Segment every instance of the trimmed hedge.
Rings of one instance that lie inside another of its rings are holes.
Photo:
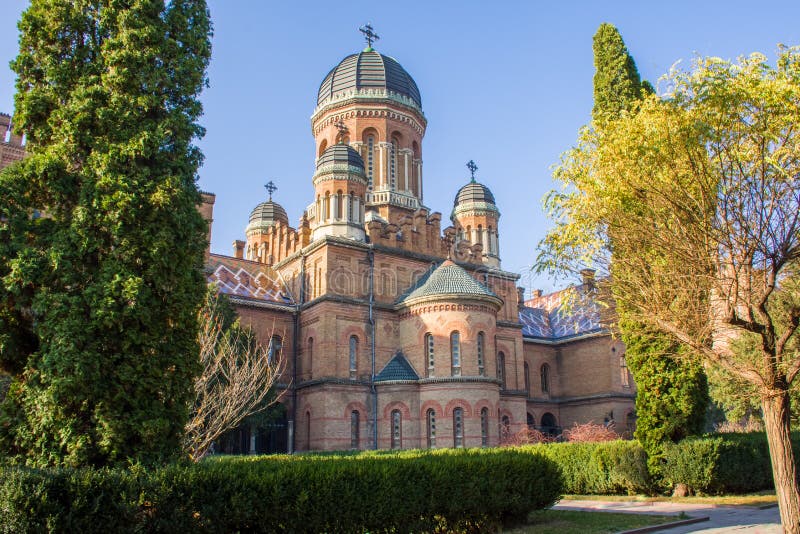
[[[161,532],[341,532],[432,531],[442,527],[478,531],[491,530],[523,521],[531,511],[551,506],[562,494],[562,478],[555,464],[540,454],[508,449],[417,451],[388,455],[281,457],[233,457],[196,464],[182,464],[149,471],[143,469],[117,470],[63,469],[39,470],[17,467],[0,467],[0,529],[4,532],[81,531],[126,532],[139,530]]]
[[[676,484],[685,484],[695,492],[707,494],[742,493],[773,489],[773,480],[768,446],[765,433],[731,433],[711,435],[699,438],[688,438],[676,444],[668,444],[664,452],[663,481],[671,487]],[[792,443],[795,456],[800,459],[800,434],[792,434]]]
[[[588,443],[555,443],[524,446],[520,449],[541,454],[556,463],[561,470],[564,478],[564,492],[571,494],[634,494],[651,492],[653,484],[647,468],[647,455],[639,443],[635,441],[617,440],[613,441]]]

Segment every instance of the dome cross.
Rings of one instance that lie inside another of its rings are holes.
[[[470,160],[466,165],[466,166],[471,173],[471,182],[476,182],[475,177],[475,173],[478,169],[478,167],[473,160]]]
[[[274,192],[278,189],[276,185],[275,185],[273,181],[270,181],[264,186],[268,193],[269,197],[269,201],[272,201],[272,196]]]
[[[374,32],[373,28],[370,23],[365,24],[367,25],[362,26],[359,30],[364,36],[368,46],[368,49],[371,49],[373,42],[380,39],[377,33]]]

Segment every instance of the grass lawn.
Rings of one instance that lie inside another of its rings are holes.
[[[543,510],[532,513],[529,517],[527,525],[509,531],[505,534],[589,534],[612,533],[670,522],[681,519],[675,516],[666,516],[620,513],[553,510]]]
[[[750,494],[740,495],[675,497],[660,496],[654,497],[641,495],[625,496],[595,495],[566,495],[562,498],[569,500],[594,500],[618,502],[665,502],[695,504],[712,504],[730,506],[762,506],[772,504],[777,504],[776,497],[774,491],[767,491]]]

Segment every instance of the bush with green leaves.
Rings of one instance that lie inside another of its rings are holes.
[[[515,449],[475,449],[467,450],[405,451],[394,455],[230,457],[193,464],[177,464],[154,470],[31,469],[15,466],[0,469],[0,532],[58,531],[249,532],[350,532],[431,531],[442,528],[486,532],[523,521],[531,511],[551,506],[561,497],[563,481],[555,463],[534,451]]]
[[[685,484],[692,492],[704,494],[716,494],[745,493],[773,489],[773,478],[767,441],[764,433],[740,433],[718,434],[686,439],[676,444],[668,444],[664,450],[662,473],[664,483],[669,487],[679,484]],[[796,456],[800,451],[800,434],[792,434],[792,445]]]
[[[521,449],[541,454],[556,463],[562,473],[565,485],[564,492],[571,494],[626,494],[647,493],[651,491],[653,484],[647,468],[647,455],[639,443],[635,441],[616,440],[596,443],[562,443],[540,444],[522,447]]]

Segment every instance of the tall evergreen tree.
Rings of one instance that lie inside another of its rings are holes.
[[[130,462],[157,463],[178,454],[191,400],[193,377],[198,370],[197,313],[205,292],[202,270],[206,226],[196,207],[200,200],[195,177],[203,156],[192,142],[204,133],[197,122],[202,110],[197,96],[208,81],[205,73],[210,56],[210,19],[205,0],[33,0],[20,21],[20,54],[11,65],[17,74],[15,127],[27,135],[28,158],[0,173],[0,366],[14,378],[0,413],[0,444],[8,454],[33,465],[110,465]]]
[[[657,472],[663,444],[667,441],[677,441],[687,436],[701,433],[704,429],[706,409],[709,401],[707,380],[700,361],[666,335],[635,321],[626,320],[625,309],[618,308],[621,337],[626,346],[626,359],[637,386],[636,410],[637,416],[636,436],[650,456],[651,467]],[[644,96],[654,93],[652,85],[646,81],[642,82],[636,65],[616,27],[603,22],[595,35],[593,44],[595,65],[593,118],[595,122],[614,120],[624,111],[631,111]]]
[[[595,73],[593,80],[594,96],[594,104],[592,114],[595,121],[605,118],[612,119],[619,115],[622,111],[630,110],[632,104],[641,98],[643,89],[641,78],[633,58],[629,53],[620,33],[615,26],[609,23],[602,23],[593,37],[593,46]],[[652,92],[652,87],[649,82],[645,82],[645,88]]]

